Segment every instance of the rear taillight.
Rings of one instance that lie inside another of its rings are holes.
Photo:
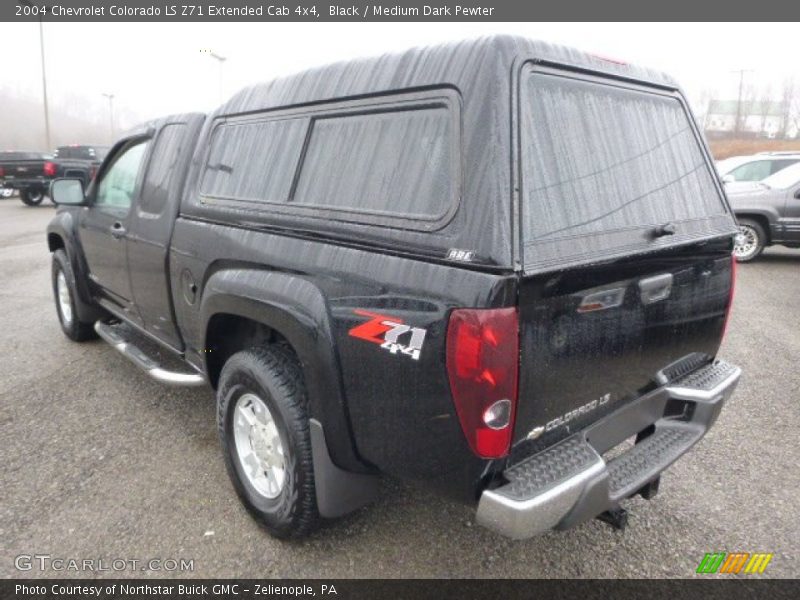
[[[89,179],[90,181],[94,180],[95,177],[97,172],[97,168],[93,166],[93,167],[90,168],[89,173]]]
[[[722,339],[724,339],[728,326],[734,297],[737,275],[737,259],[732,254],[731,259],[731,279],[728,300],[725,312],[725,316],[723,328]]]
[[[52,162],[45,162],[44,164],[43,171],[46,176],[55,176],[56,174],[56,164]]]
[[[498,309],[456,309],[451,313],[447,334],[446,361],[452,396],[462,429],[473,452],[483,458],[499,458],[508,454],[513,432],[517,401],[519,357],[519,336],[518,313],[516,308]]]
[[[0,167],[0,177],[4,177],[5,175],[5,171],[3,167]]]

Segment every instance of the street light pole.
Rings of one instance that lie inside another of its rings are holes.
[[[50,152],[51,146],[51,140],[49,116],[46,73],[45,50],[44,41],[43,22],[41,14],[39,20],[40,45],[42,80],[45,130],[45,141],[46,151]]]
[[[217,60],[219,65],[219,103],[222,104],[223,100],[223,65],[227,58],[220,55],[214,52],[211,52],[210,55],[213,59]]]
[[[45,131],[45,151],[51,151],[51,140],[47,88],[45,52],[43,24],[43,14],[41,10],[38,12],[39,24],[40,50],[43,96],[44,117]],[[19,3],[30,8],[43,8],[35,5],[29,0],[18,0]]]
[[[109,105],[109,112],[110,134],[110,141],[112,145],[114,141],[114,123],[113,102],[115,95],[112,93],[102,93],[102,95],[108,99]]]

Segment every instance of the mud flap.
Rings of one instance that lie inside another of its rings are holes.
[[[314,474],[317,504],[320,515],[325,518],[334,518],[343,516],[367,504],[377,497],[379,490],[379,481],[377,476],[350,472],[341,469],[334,464],[329,455],[323,429],[320,422],[313,418],[309,420],[314,468]]]

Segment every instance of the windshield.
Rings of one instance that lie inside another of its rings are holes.
[[[715,177],[699,142],[689,116],[678,97],[533,71],[524,84],[521,115],[522,231],[526,270],[630,253],[660,245],[685,242],[729,231],[733,224],[715,182]],[[665,238],[654,237],[651,232],[668,222],[675,226],[676,233]]]
[[[768,177],[761,182],[771,188],[778,189],[788,189],[800,183],[800,163],[795,163],[795,164],[785,168]]]
[[[734,169],[748,162],[754,160],[750,157],[745,157],[737,156],[721,160],[716,162],[716,167],[720,176],[724,176]]]

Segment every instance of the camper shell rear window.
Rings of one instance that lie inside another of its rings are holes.
[[[732,232],[734,225],[683,101],[677,94],[595,78],[567,75],[559,71],[530,68],[522,73],[520,99],[520,171],[521,175],[520,220],[524,269],[529,272],[590,262]],[[652,232],[670,222],[675,228],[675,235],[656,237]]]

